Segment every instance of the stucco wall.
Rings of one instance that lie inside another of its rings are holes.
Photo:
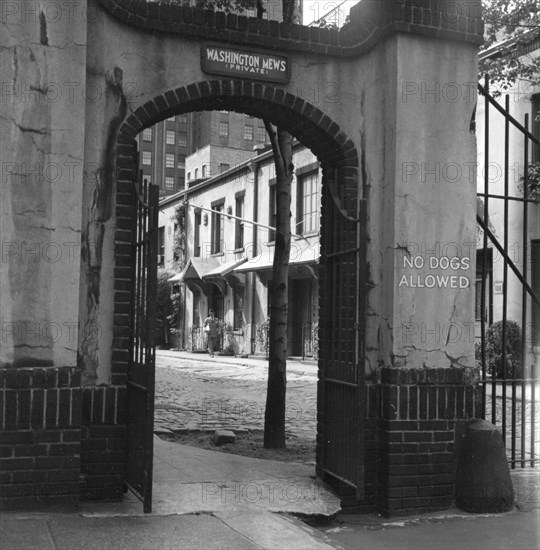
[[[441,366],[452,364],[472,365],[473,345],[461,340],[448,343],[442,337],[435,343],[426,338],[421,326],[444,326],[451,322],[464,324],[472,318],[472,289],[411,289],[398,287],[403,271],[403,247],[410,243],[424,243],[429,248],[456,242],[461,249],[455,255],[464,258],[467,243],[474,242],[474,182],[459,180],[451,185],[423,183],[415,174],[403,181],[403,163],[463,163],[475,161],[474,137],[468,130],[475,100],[465,95],[457,102],[445,105],[412,94],[403,101],[403,83],[408,82],[473,82],[475,77],[475,46],[409,35],[396,35],[385,40],[365,55],[357,58],[320,58],[317,64],[311,63],[311,54],[296,52],[291,55],[291,83],[286,88],[293,89],[328,115],[355,144],[362,155],[365,195],[368,200],[368,258],[370,278],[367,343],[368,368],[373,372],[380,365]],[[176,87],[208,79],[201,71],[199,63],[178,63],[178,49],[182,50],[182,59],[199,60],[199,44],[173,35],[154,35],[130,28],[105,14],[89,27],[90,55],[88,59],[88,81],[103,91],[108,109],[98,109],[98,102],[87,105],[86,158],[100,166],[111,151],[107,144],[117,116],[128,114],[150,99]],[[106,247],[103,251],[98,304],[92,276],[84,264],[81,288],[81,310],[86,322],[98,322],[104,334],[112,334],[112,250]],[[86,362],[83,370],[89,379],[106,381],[110,365],[109,343],[105,340],[99,345],[82,350]],[[105,243],[110,237],[112,222],[108,216],[96,215],[87,207],[83,214],[83,225],[88,232],[105,230]],[[130,93],[118,98],[108,82],[120,83]],[[84,189],[88,204],[97,190],[91,183]],[[313,95],[313,82],[321,93]],[[471,277],[472,267],[465,275]]]
[[[30,3],[17,1],[6,5],[0,30],[0,72],[2,76],[2,86],[0,147],[2,172],[0,209],[2,252],[0,267],[0,324],[1,328],[0,365],[27,366],[75,366],[77,359],[77,341],[78,307],[77,300],[68,298],[78,295],[81,227],[81,207],[84,171],[84,156],[86,32],[87,19],[84,10],[60,8],[52,14],[42,2]],[[96,338],[95,331],[90,327],[89,338]]]

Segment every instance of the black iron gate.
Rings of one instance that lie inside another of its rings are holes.
[[[338,206],[347,202],[338,199],[332,189],[334,185],[323,181],[323,200],[322,211],[324,220],[321,237],[319,356],[319,418],[318,473],[326,480],[337,482],[354,491],[356,498],[362,497],[364,492],[364,426],[365,414],[364,346],[365,298],[366,224],[366,206],[364,200],[358,200],[355,216],[350,217]]]
[[[540,236],[531,233],[540,221],[540,197],[537,170],[540,175],[540,152],[539,141],[531,131],[530,115],[525,113],[523,125],[510,114],[510,95],[504,96],[504,106],[489,94],[489,82],[486,78],[485,86],[479,85],[480,105],[484,111],[484,125],[478,130],[484,134],[483,190],[479,184],[477,221],[480,229],[480,240],[477,252],[476,325],[476,358],[481,372],[479,384],[482,417],[500,427],[505,443],[509,462],[512,468],[537,465],[540,440],[537,424],[539,416],[536,386],[538,381],[540,354],[540,252],[537,248]],[[533,99],[531,112],[534,117],[535,103]]]
[[[144,513],[150,513],[152,506],[153,427],[154,408],[155,356],[154,331],[156,315],[157,263],[158,211],[159,187],[142,180],[142,173],[136,185],[136,225],[134,229],[136,236],[133,243],[132,332],[127,387],[127,396],[128,410],[125,484],[144,504]]]

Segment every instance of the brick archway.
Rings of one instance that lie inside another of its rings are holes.
[[[166,92],[145,103],[134,111],[124,122],[120,128],[117,141],[118,146],[131,145],[131,140],[144,129],[168,117],[186,112],[223,109],[241,112],[261,118],[266,118],[288,131],[311,150],[323,163],[332,163],[338,168],[358,168],[358,154],[353,143],[333,120],[312,104],[299,97],[273,86],[250,81],[232,80],[213,80],[200,82]]]
[[[322,168],[321,263],[326,256],[334,257],[320,273],[319,313],[321,341],[319,362],[332,371],[338,365],[348,364],[347,373],[361,370],[358,380],[363,380],[363,369],[358,358],[358,338],[364,337],[358,326],[364,324],[363,289],[364,282],[357,266],[365,261],[365,247],[359,252],[359,235],[361,186],[358,177],[359,156],[356,147],[335,122],[313,105],[300,98],[273,86],[234,80],[214,80],[201,82],[172,90],[154,98],[135,110],[121,125],[116,142],[116,215],[114,283],[114,344],[112,368],[112,379],[120,381],[128,370],[131,323],[131,290],[134,274],[132,267],[132,244],[135,240],[134,226],[136,197],[134,183],[138,173],[136,136],[144,129],[171,116],[193,111],[226,110],[239,112],[266,119],[287,130],[318,157]],[[362,437],[363,432],[359,425],[349,422],[349,428],[357,434],[349,433],[339,453],[350,455],[351,463],[356,460],[356,437]],[[346,415],[351,411],[333,412],[322,410],[319,402],[318,434],[324,433],[328,415]],[[321,466],[326,456],[322,437],[318,435],[317,460],[320,476],[329,471]],[[356,389],[345,395],[341,389],[339,395],[332,393],[329,398],[353,402],[357,397]],[[319,368],[319,386],[325,386],[324,377]],[[331,436],[337,441],[341,436],[335,433]],[[362,228],[362,239],[366,242],[365,233]]]
[[[114,290],[115,300],[114,344],[112,367],[112,380],[122,381],[127,368],[128,356],[126,343],[129,337],[126,315],[130,313],[131,244],[133,240],[133,226],[135,199],[133,183],[137,175],[136,153],[137,149],[136,136],[143,130],[162,120],[174,115],[195,111],[224,109],[241,112],[260,118],[265,118],[285,129],[311,150],[320,160],[323,173],[323,193],[321,240],[323,246],[325,234],[325,195],[344,215],[333,217],[331,233],[340,235],[340,240],[354,242],[356,235],[356,220],[358,216],[359,180],[359,157],[356,147],[335,122],[312,104],[277,87],[249,81],[231,80],[213,80],[200,82],[168,91],[146,102],[127,117],[119,129],[116,141],[116,209]],[[333,192],[324,191],[331,186]]]

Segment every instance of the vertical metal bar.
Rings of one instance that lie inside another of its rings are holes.
[[[142,273],[141,250],[141,243],[143,238],[142,209],[143,207],[139,198],[137,198],[137,212],[136,216],[137,222],[137,234],[136,257],[136,264],[137,274],[135,283],[136,289],[136,312],[135,355],[134,367],[140,363],[141,333],[141,289]],[[140,172],[141,176],[137,186],[139,195],[137,196],[139,197],[143,188],[143,182],[142,171]]]
[[[146,301],[146,272],[147,268],[146,261],[146,245],[147,223],[147,209],[145,204],[141,204],[141,238],[140,249],[141,271],[141,276],[140,285],[141,289],[140,300],[140,307],[139,314],[142,319],[140,323],[141,331],[140,354],[139,359],[139,365],[143,368],[145,360],[147,335],[146,332],[146,324],[144,321],[146,313],[145,311]],[[147,180],[145,179],[142,186],[142,195],[144,203],[147,203]]]
[[[527,324],[527,307],[528,295],[524,284],[522,287],[522,318],[521,323],[522,329],[522,333],[521,398],[521,443],[520,447],[521,461],[521,467],[525,467],[525,439],[526,435],[525,428],[525,414],[526,392],[525,380],[526,376],[527,332],[526,328]],[[527,134],[524,134],[524,192],[523,212],[522,263],[522,274],[526,283],[528,278],[527,266],[528,250],[528,159],[529,138]],[[529,115],[525,113],[524,125],[527,132],[529,128]]]
[[[530,425],[531,433],[531,461],[530,463],[531,467],[535,467],[535,447],[536,425],[536,396],[537,370],[537,366],[536,362],[532,364],[530,385],[531,387],[531,397],[530,401],[531,413],[531,421]]]
[[[151,513],[152,509],[153,456],[153,432],[155,381],[155,361],[154,328],[156,313],[157,276],[157,245],[159,191],[157,185],[148,185],[148,210],[148,228],[147,239],[148,265],[149,271],[147,276],[148,290],[147,294],[146,315],[148,342],[148,352],[145,365],[146,402],[146,430],[145,437],[146,441],[145,454],[145,478],[144,513]]]
[[[506,434],[507,423],[506,404],[507,393],[506,362],[507,356],[506,351],[507,329],[507,301],[508,279],[508,264],[506,255],[505,254],[503,266],[503,314],[502,337],[502,374],[503,378],[502,383],[502,435],[506,446]],[[505,141],[504,150],[504,214],[503,218],[504,226],[504,252],[508,253],[508,216],[509,202],[508,198],[509,192],[509,122],[508,115],[510,107],[510,98],[508,93],[505,97],[505,112],[504,137]]]
[[[482,386],[482,418],[486,419],[487,372],[486,357],[486,321],[485,317],[486,309],[486,288],[488,241],[487,233],[483,231],[483,250],[481,282],[481,354]],[[484,124],[484,213],[484,223],[489,227],[489,140],[490,122],[489,117],[490,113],[489,92],[489,77],[485,76],[485,83],[484,108],[485,109]],[[496,400],[494,393],[494,388],[492,387],[491,397],[492,401],[492,423],[494,424],[496,420],[495,406]]]
[[[355,335],[355,360],[357,392],[358,409],[356,412],[359,423],[357,433],[356,482],[356,489],[357,499],[365,496],[365,431],[367,413],[365,375],[365,292],[367,275],[366,270],[366,246],[367,206],[365,200],[361,199],[358,201],[357,214],[358,219],[356,237],[357,251],[355,256],[357,277],[355,282],[356,290],[356,313],[357,329]]]
[[[136,359],[135,346],[137,330],[136,299],[137,262],[137,237],[138,225],[137,221],[138,201],[136,192],[134,198],[133,211],[132,213],[134,224],[132,228],[131,269],[131,280],[132,284],[131,291],[131,331],[129,343],[129,363],[128,378],[129,380],[132,365]],[[134,183],[135,187],[139,184],[137,179]]]

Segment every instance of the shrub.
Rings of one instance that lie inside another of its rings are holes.
[[[495,372],[495,378],[503,378],[503,373],[506,379],[518,378],[522,377],[522,336],[519,324],[514,321],[507,320],[506,325],[506,351],[505,364],[503,367],[503,346],[502,342],[503,332],[503,322],[499,321],[492,324],[486,332],[486,361],[487,373],[491,375]],[[477,361],[481,361],[481,346],[477,345],[475,349],[476,357]]]
[[[528,192],[527,190],[528,198],[540,201],[540,162],[528,164],[527,170],[527,174],[528,178],[527,184]],[[525,184],[524,177],[522,176],[518,185],[518,188],[522,195],[524,194],[524,188]]]
[[[173,312],[173,304],[170,293],[170,283],[167,281],[176,273],[163,268],[159,268],[157,274],[156,316],[156,325],[155,341],[156,345],[167,346],[169,343],[167,329],[169,318]]]

